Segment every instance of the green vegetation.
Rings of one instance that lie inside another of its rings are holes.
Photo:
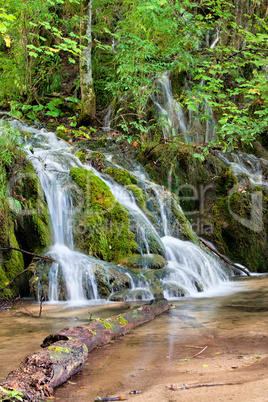
[[[104,170],[104,173],[106,173],[115,179],[119,184],[126,185],[137,184],[137,179],[130,174],[127,170],[123,169],[112,168],[108,168]]]
[[[26,158],[21,146],[18,132],[10,127],[7,126],[1,133],[0,154],[1,154],[0,169],[0,241],[1,247],[6,248],[11,247],[24,249],[33,253],[37,253],[41,252],[50,245],[51,231],[49,215],[44,195],[38,179],[31,164]],[[31,259],[27,256],[18,251],[10,249],[0,252],[0,288],[5,288],[8,282],[25,268],[30,263]],[[19,290],[26,285],[20,277],[12,286],[1,291],[0,295],[6,297],[17,295]]]
[[[11,110],[12,115],[36,120],[47,116],[56,119],[66,116],[71,126],[80,126],[83,120],[94,121],[96,106],[98,112],[107,108],[109,104],[113,104],[113,126],[120,128],[129,141],[145,142],[149,140],[158,141],[162,134],[161,122],[156,120],[151,99],[152,92],[157,92],[157,78],[165,71],[170,71],[175,95],[186,115],[190,112],[194,123],[191,135],[204,136],[204,146],[208,142],[203,129],[213,112],[218,121],[217,136],[209,146],[220,144],[224,150],[231,150],[241,144],[249,145],[258,137],[262,140],[267,130],[268,118],[267,105],[268,99],[266,69],[268,29],[265,4],[257,0],[246,3],[242,0],[199,0],[193,1],[185,0],[171,2],[167,0],[136,1],[124,0],[119,3],[114,2],[69,0],[65,2],[61,0],[32,0],[26,4],[22,1],[7,0],[2,7],[0,17],[0,102]],[[209,148],[195,152],[195,157],[202,161]],[[179,132],[174,136],[181,140],[183,134]]]
[[[93,255],[106,261],[119,261],[133,252],[137,251],[137,245],[135,241],[135,237],[130,228],[130,220],[127,210],[119,203],[115,199],[107,185],[91,171],[78,168],[71,168],[70,174],[73,180],[82,188],[84,196],[84,203],[82,211],[76,217],[77,225],[74,225],[75,229],[74,235],[76,246],[82,251]]]

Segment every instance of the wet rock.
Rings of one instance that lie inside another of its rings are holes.
[[[131,256],[123,259],[120,263],[122,265],[131,268],[141,268],[160,269],[166,266],[167,265],[167,261],[160,255],[156,254],[149,254],[139,255],[135,254]]]

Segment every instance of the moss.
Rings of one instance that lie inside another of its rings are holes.
[[[98,211],[102,211],[109,210],[113,205],[116,202],[108,186],[99,178],[92,172],[84,169],[78,168],[71,168],[70,173],[71,178],[82,188],[84,194],[84,198],[85,202],[84,208]]]
[[[266,272],[268,268],[267,231],[267,207],[265,197],[263,199],[263,203],[260,210],[252,208],[252,195],[258,190],[259,192],[262,188],[245,190],[241,189],[228,197],[222,197],[218,199],[212,209],[214,228],[214,240],[220,250],[225,254],[233,261],[244,265],[254,272]],[[255,226],[262,218],[263,226],[262,230]],[[250,227],[245,226],[241,219],[245,219],[250,223]]]
[[[84,152],[76,152],[75,155],[81,162],[82,163],[86,162],[85,161],[85,159],[86,157]]]
[[[237,179],[233,173],[230,168],[224,167],[217,180],[216,190],[216,194],[222,196],[227,196],[229,192],[237,183]]]
[[[70,136],[68,131],[65,127],[61,126],[58,126],[55,132],[55,133],[57,137],[67,142]],[[53,130],[54,132],[55,128],[54,126],[52,132]]]
[[[98,151],[94,151],[96,152],[92,152],[87,158],[87,161],[91,163],[91,164],[96,170],[101,171],[104,169],[105,163],[105,159],[104,155],[100,152]]]
[[[83,190],[85,201],[82,212],[76,216],[77,222],[74,235],[76,245],[82,251],[93,255],[106,261],[113,261],[117,262],[134,251],[137,251],[137,246],[134,235],[130,229],[130,220],[127,210],[119,203],[115,199],[108,186],[100,179],[93,172],[78,168],[71,168],[70,174],[72,178]]]
[[[120,261],[120,265],[128,267],[133,269],[138,268],[143,269],[141,268],[160,269],[167,265],[167,261],[160,255],[154,254],[149,254],[141,255],[135,254],[131,256],[124,259]]]
[[[33,167],[30,162],[24,159],[19,171],[17,165],[11,168],[17,172],[13,179],[10,197],[6,199],[9,201],[9,209],[6,203],[4,203],[0,212],[0,243],[2,247],[8,247],[9,241],[12,247],[20,248],[33,253],[42,253],[46,247],[50,246],[51,228],[49,214],[42,189]],[[31,256],[14,250],[10,250],[2,253],[2,268],[7,279],[11,279],[24,269],[31,262]],[[24,275],[12,284],[11,289],[13,296],[27,292],[28,286]]]
[[[49,213],[42,187],[31,163],[27,162],[24,173],[22,174],[22,178],[14,187],[15,198],[21,201],[23,212],[22,216],[18,217],[17,218],[18,227],[16,231],[16,236],[21,247],[34,253],[42,253],[51,243],[51,235],[52,231]]]
[[[1,253],[1,267],[0,284],[0,288],[4,288],[8,282],[16,276],[16,275],[24,270],[24,262],[22,253],[18,251],[14,250],[8,250]],[[16,248],[20,248],[16,238],[14,229],[14,225],[13,221],[6,211],[2,210],[0,214],[1,231],[0,234],[0,243],[2,247],[6,247],[10,246]],[[0,292],[0,295],[5,297],[13,295],[17,295],[22,284],[22,280],[23,279],[18,280],[7,290]]]
[[[142,189],[138,187],[138,186],[134,184],[132,184],[125,186],[132,192],[134,196],[138,206],[144,211],[146,202],[146,198],[147,198]]]
[[[125,185],[137,184],[137,179],[130,174],[126,169],[122,169],[112,168],[112,167],[104,170],[104,174],[105,173],[109,175],[120,184]]]

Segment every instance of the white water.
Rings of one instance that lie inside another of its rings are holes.
[[[73,250],[72,220],[74,211],[72,203],[72,192],[80,193],[80,197],[83,197],[80,189],[70,180],[69,171],[72,166],[83,167],[80,161],[73,155],[69,153],[70,149],[69,145],[59,139],[52,133],[22,125],[17,123],[18,128],[28,132],[32,135],[27,146],[29,159],[33,164],[40,181],[46,197],[48,207],[50,214],[54,238],[54,244],[46,254],[59,261],[52,264],[49,276],[49,301],[56,303],[59,299],[58,278],[61,272],[63,276],[68,300],[73,303],[84,302],[88,299],[98,299],[98,294],[97,287],[93,271],[93,264],[91,258],[83,254]],[[29,151],[30,147],[34,149],[34,155]]]
[[[164,294],[166,298],[170,298],[174,297],[173,291],[168,290],[170,284],[182,290],[185,295],[195,296],[200,291],[205,291],[212,287],[218,286],[228,280],[228,274],[217,258],[209,254],[193,243],[188,241],[183,241],[170,235],[167,215],[165,209],[165,205],[163,191],[161,187],[146,181],[146,185],[152,187],[156,193],[161,215],[161,231],[165,234],[161,239],[155,228],[137,204],[134,198],[124,187],[102,174],[92,169],[110,188],[116,199],[126,207],[131,214],[135,213],[135,217],[138,222],[142,222],[147,224],[149,228],[159,241],[165,252],[165,257],[168,262],[167,268],[168,273],[164,280],[162,281],[165,289]],[[137,287],[133,282],[132,288],[148,288],[148,284],[141,281]],[[182,212],[181,207],[177,205],[178,210]],[[152,253],[149,247],[147,254]],[[150,244],[147,241],[147,249]]]
[[[162,122],[164,138],[168,138],[171,136],[179,135],[177,134],[181,133],[185,134],[188,130],[188,123],[185,116],[183,110],[178,102],[174,98],[172,92],[172,88],[171,83],[168,72],[164,72],[162,76],[157,80],[157,86],[158,92],[153,98],[157,113]]]
[[[180,294],[189,295],[197,295],[200,290],[204,291],[223,283],[228,276],[224,269],[216,259],[194,244],[171,236],[170,226],[162,187],[145,180],[147,186],[153,188],[156,194],[156,199],[159,203],[160,217],[160,229],[157,229],[143,211],[137,205],[133,194],[107,176],[99,173],[90,167],[82,165],[78,159],[70,153],[71,147],[63,141],[57,139],[54,134],[32,128],[16,123],[18,128],[31,134],[28,145],[29,157],[34,166],[43,187],[49,208],[53,228],[54,244],[46,254],[56,259],[57,263],[52,264],[49,275],[49,300],[54,303],[62,299],[61,293],[66,293],[69,301],[75,304],[84,303],[89,299],[94,300],[98,299],[97,287],[93,269],[97,260],[73,250],[72,221],[73,215],[83,203],[83,195],[81,191],[69,178],[69,169],[74,166],[93,170],[110,188],[116,199],[125,206],[136,222],[137,234],[136,238],[139,244],[141,253],[152,254],[150,242],[152,235],[154,240],[163,251],[168,262],[166,275],[162,280],[165,296],[169,298]],[[145,276],[141,273],[131,280],[130,299],[151,299],[153,296]],[[82,198],[78,205],[73,205],[73,193]],[[104,267],[104,271],[109,269],[109,264],[98,260],[98,263]],[[34,155],[30,151],[31,146],[34,150]],[[135,175],[139,175],[138,168]],[[162,238],[159,233],[165,234]]]
[[[241,175],[245,174],[248,178],[251,184],[255,186],[256,185],[267,187],[268,186],[267,182],[263,176],[263,172],[262,165],[267,167],[268,163],[266,160],[257,158],[253,155],[242,153],[240,152],[236,153],[232,152],[232,153],[227,154],[218,153],[217,156],[226,166],[230,166],[234,174],[239,178],[241,178]]]

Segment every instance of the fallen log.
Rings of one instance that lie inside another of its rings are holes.
[[[50,335],[43,340],[42,348],[36,352],[27,356],[19,368],[9,374],[6,380],[1,383],[2,387],[7,390],[15,390],[21,392],[24,401],[40,401],[41,398],[52,396],[54,387],[55,388],[64,382],[71,376],[77,373],[82,369],[90,351],[97,347],[103,346],[112,340],[127,333],[134,328],[147,322],[154,319],[158,315],[169,310],[169,306],[167,300],[163,299],[150,305],[143,305],[135,309],[131,309],[125,313],[105,320],[99,319],[94,320],[86,326],[80,326],[72,328],[66,328],[55,334]]]

